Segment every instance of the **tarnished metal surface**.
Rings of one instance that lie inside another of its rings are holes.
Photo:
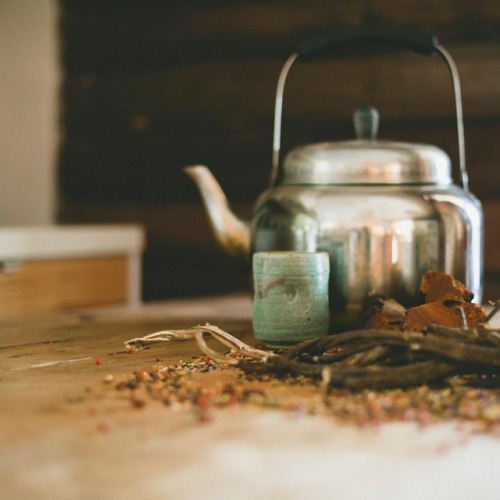
[[[465,283],[474,293],[477,301],[481,301],[482,245],[482,217],[479,201],[456,186],[282,186],[266,193],[260,198],[251,228],[254,251],[282,250],[329,251],[331,263],[330,302],[333,310],[358,309],[363,299],[372,290],[400,300],[406,305],[411,305],[417,297],[419,281],[423,273],[429,269],[436,269],[449,273]]]

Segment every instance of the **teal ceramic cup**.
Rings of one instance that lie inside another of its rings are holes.
[[[307,339],[318,337],[328,333],[329,317],[328,285],[329,279],[329,256],[327,252],[310,253],[285,251],[276,251],[272,252],[258,252],[253,255],[253,283],[254,287],[253,310],[253,327],[256,338],[263,341],[268,347],[275,348],[286,347]]]

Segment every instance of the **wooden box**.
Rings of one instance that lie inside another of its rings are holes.
[[[140,226],[132,225],[73,225],[65,226],[0,228],[0,319],[4,319],[27,315],[108,305],[137,304],[141,299],[141,257],[144,245],[144,231]]]

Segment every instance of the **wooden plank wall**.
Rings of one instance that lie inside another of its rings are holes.
[[[486,217],[486,299],[500,298],[500,9],[497,2],[488,0],[311,0],[307,2],[295,0],[194,0],[174,1],[134,0],[61,0],[62,63],[65,71],[61,125],[63,132],[59,168],[59,221],[64,222],[141,222],[148,229],[148,247],[144,262],[144,296],[146,300],[248,288],[248,270],[242,269],[217,249],[210,235],[197,191],[181,171],[182,166],[195,163],[207,164],[222,184],[236,211],[243,216],[250,214],[253,201],[266,185],[270,166],[275,85],[282,64],[297,42],[341,27],[363,25],[391,25],[419,29],[436,35],[456,60],[462,80],[468,165],[472,191],[483,201]],[[456,140],[451,87],[446,68],[437,56],[428,58],[404,51],[377,55],[343,53],[295,66],[287,83],[284,113],[283,151],[301,143],[352,137],[351,113],[356,106],[367,103],[377,106],[381,113],[381,137],[436,144],[448,152],[456,164]]]

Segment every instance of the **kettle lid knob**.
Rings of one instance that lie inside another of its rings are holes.
[[[369,106],[363,106],[356,109],[353,114],[354,129],[356,133],[357,139],[364,140],[373,140],[377,137],[379,122],[379,114],[376,108]]]

